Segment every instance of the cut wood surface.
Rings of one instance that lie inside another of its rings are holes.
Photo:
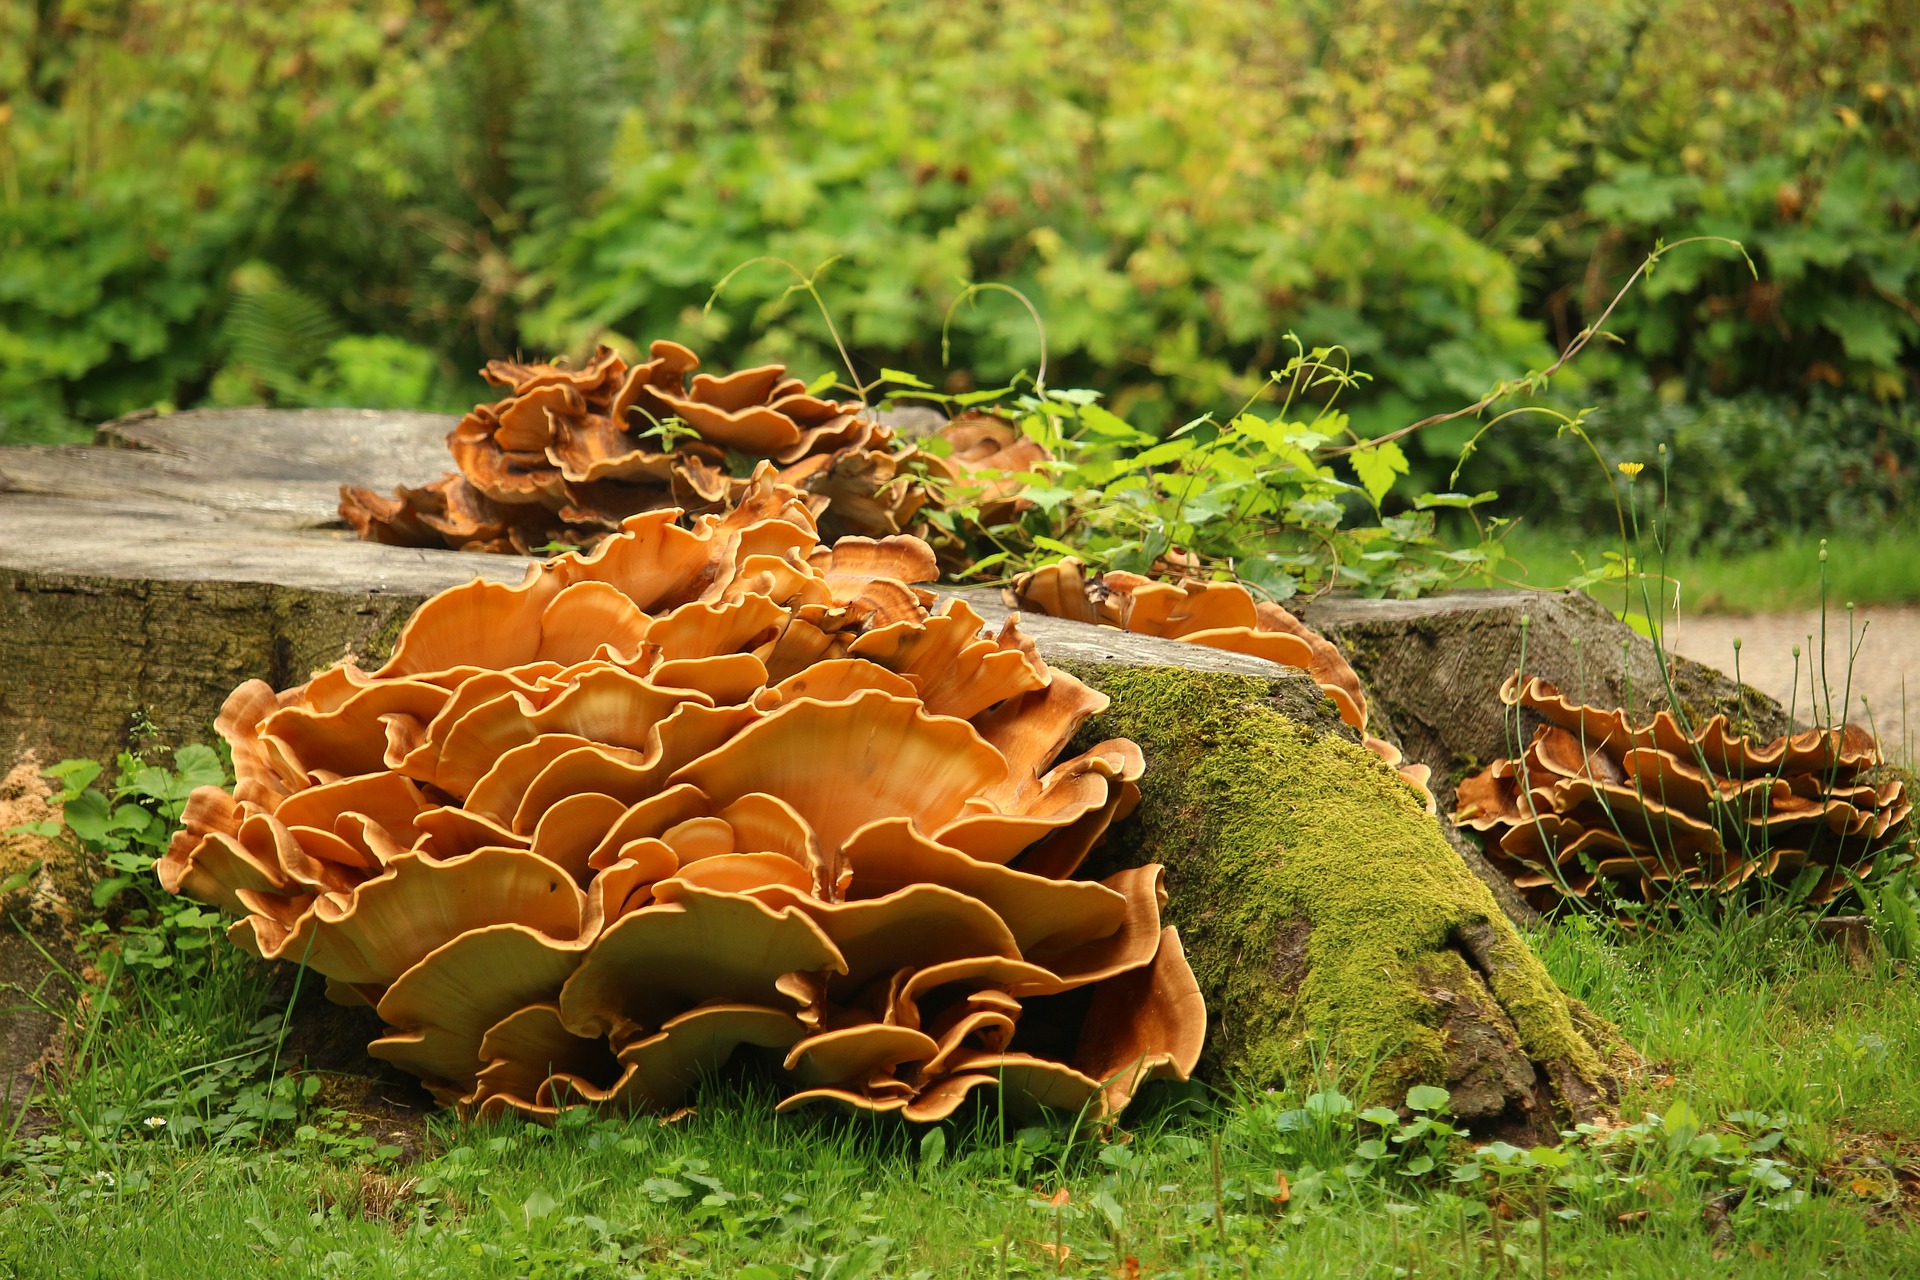
[[[1214,1063],[1237,1079],[1272,1084],[1319,1053],[1384,1064],[1376,1087],[1445,1081],[1482,1117],[1521,1133],[1550,1134],[1554,1117],[1586,1117],[1605,1103],[1604,1039],[1563,999],[1494,902],[1397,777],[1359,746],[1306,673],[1222,651],[1031,615],[1021,621],[1045,657],[1114,696],[1109,726],[1137,737],[1149,751],[1148,805],[1114,844],[1111,858],[1168,863],[1174,883],[1170,919],[1193,932],[1218,1030]],[[424,597],[476,577],[518,581],[527,560],[361,544],[335,526],[332,501],[340,481],[383,487],[429,479],[445,470],[445,418],[410,414],[248,410],[182,414],[111,427],[105,448],[0,449],[0,742],[45,761],[73,754],[105,759],[140,731],[163,745],[205,740],[226,692],[251,677],[286,688],[349,653],[377,660]],[[1578,618],[1588,606],[1512,596],[1452,603],[1325,602],[1307,615],[1346,648],[1413,757],[1445,770],[1499,745],[1496,685],[1510,667],[1491,638],[1515,632],[1519,611]],[[969,593],[993,617],[993,599]]]

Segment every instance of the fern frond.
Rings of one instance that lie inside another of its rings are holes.
[[[525,76],[521,98],[513,105],[510,129],[503,150],[515,188],[512,202],[536,231],[583,214],[606,176],[607,161],[623,101],[618,77],[601,38],[608,19],[599,0],[522,0],[514,7]]]
[[[234,273],[235,292],[222,324],[222,336],[230,363],[242,365],[281,402],[298,402],[304,395],[308,378],[340,333],[339,325],[323,302],[281,279],[271,268],[254,262]]]

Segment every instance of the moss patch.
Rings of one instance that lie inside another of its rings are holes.
[[[1484,979],[1533,1061],[1562,1060],[1596,1086],[1605,1073],[1594,1047],[1577,1031],[1565,997],[1397,774],[1343,735],[1305,680],[1238,677],[1178,669],[1084,665],[1073,673],[1110,696],[1114,705],[1082,730],[1085,741],[1124,736],[1139,742],[1149,762],[1140,809],[1098,856],[1105,869],[1157,860],[1169,867],[1170,909],[1212,1013],[1206,1066],[1214,1076],[1265,1086],[1301,1074],[1316,1058],[1340,1069],[1374,1069],[1374,1092],[1387,1095],[1419,1082],[1443,1083],[1447,1068],[1446,1005],[1427,994],[1437,958],[1455,956],[1461,936],[1473,930],[1483,941]]]

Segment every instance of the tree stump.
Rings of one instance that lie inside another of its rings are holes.
[[[1261,1088],[1297,1078],[1316,1060],[1369,1075],[1371,1096],[1396,1103],[1412,1083],[1445,1084],[1477,1132],[1548,1138],[1560,1121],[1590,1118],[1609,1104],[1608,1033],[1561,994],[1494,900],[1398,777],[1362,748],[1306,675],[1250,657],[1051,619],[1022,620],[1044,656],[1110,695],[1113,705],[1086,733],[1135,738],[1148,755],[1143,803],[1100,856],[1112,867],[1156,860],[1169,866],[1169,920],[1180,927],[1210,1008],[1209,1076]],[[254,676],[284,687],[347,654],[378,660],[412,609],[431,593],[476,577],[517,581],[524,560],[359,544],[332,527],[336,485],[421,482],[444,468],[444,418],[369,413],[237,411],[181,414],[112,429],[122,447],[0,450],[0,643],[0,741],[44,761],[74,754],[106,759],[138,732],[167,745],[203,740],[227,690]],[[1396,664],[1383,657],[1361,668],[1419,760],[1427,721]],[[1451,694],[1463,708],[1475,702],[1464,674]],[[1493,707],[1494,677],[1480,696]]]

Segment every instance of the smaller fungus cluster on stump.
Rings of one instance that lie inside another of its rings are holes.
[[[1014,1111],[1046,1106],[1117,1113],[1146,1078],[1189,1075],[1204,1037],[1205,1008],[1174,929],[1162,926],[1162,868],[1134,867],[1097,882],[1071,878],[1112,821],[1135,803],[1143,761],[1133,742],[1117,739],[1056,759],[1105,697],[1044,663],[1012,624],[991,632],[969,608],[914,585],[937,576],[932,550],[913,537],[847,538],[827,548],[805,503],[764,465],[725,517],[663,509],[632,518],[593,553],[556,556],[514,587],[475,581],[427,601],[376,672],[343,663],[282,694],[255,680],[233,693],[217,726],[234,750],[236,790],[199,789],[159,870],[165,886],[241,915],[230,936],[249,951],[314,967],[336,999],[371,1003],[389,1029],[370,1051],[420,1076],[441,1100],[474,1112],[545,1116],[577,1103],[644,1109],[677,1106],[694,1078],[745,1045],[769,1051],[796,1086],[783,1108],[819,1099],[928,1122],[949,1115],[974,1089],[999,1089]]]
[[[1356,672],[1331,642],[1276,603],[1255,600],[1240,583],[1187,580],[1163,582],[1128,572],[1112,572],[1090,580],[1081,561],[1069,558],[1015,578],[1010,593],[1017,607],[1051,616],[1192,643],[1261,658],[1307,671],[1334,704],[1343,722],[1361,734],[1363,745],[1395,769],[1417,791],[1431,813],[1435,808],[1427,765],[1407,763],[1397,746],[1368,732],[1368,701]]]
[[[1807,899],[1823,904],[1848,883],[1849,872],[1864,874],[1913,809],[1903,780],[1875,772],[1885,763],[1875,738],[1857,725],[1809,730],[1762,743],[1734,734],[1723,715],[1690,732],[1667,710],[1637,726],[1625,711],[1577,705],[1543,679],[1512,676],[1500,688],[1503,703],[1536,713],[1542,719],[1520,759],[1500,759],[1458,786],[1456,824],[1485,833],[1486,855],[1535,906],[1546,909],[1565,896],[1657,904],[1677,890],[1728,892],[1764,879],[1790,883],[1810,872]]]
[[[694,514],[723,512],[740,503],[759,460],[775,463],[775,480],[800,492],[829,542],[839,537],[937,533],[916,516],[945,484],[964,482],[982,470],[1022,472],[1047,455],[1001,417],[967,413],[939,432],[940,450],[920,449],[874,419],[864,404],[816,397],[782,365],[768,365],[719,376],[695,372],[701,360],[686,347],[664,340],[651,343],[650,360],[630,365],[604,346],[582,368],[492,360],[481,376],[509,394],[469,410],[446,439],[457,470],[422,486],[399,486],[390,497],[361,486],[342,485],[339,512],[364,540],[398,545],[526,554],[556,543],[589,548],[635,514],[671,508]],[[1019,503],[1016,480],[983,476],[969,499],[1006,519]]]

